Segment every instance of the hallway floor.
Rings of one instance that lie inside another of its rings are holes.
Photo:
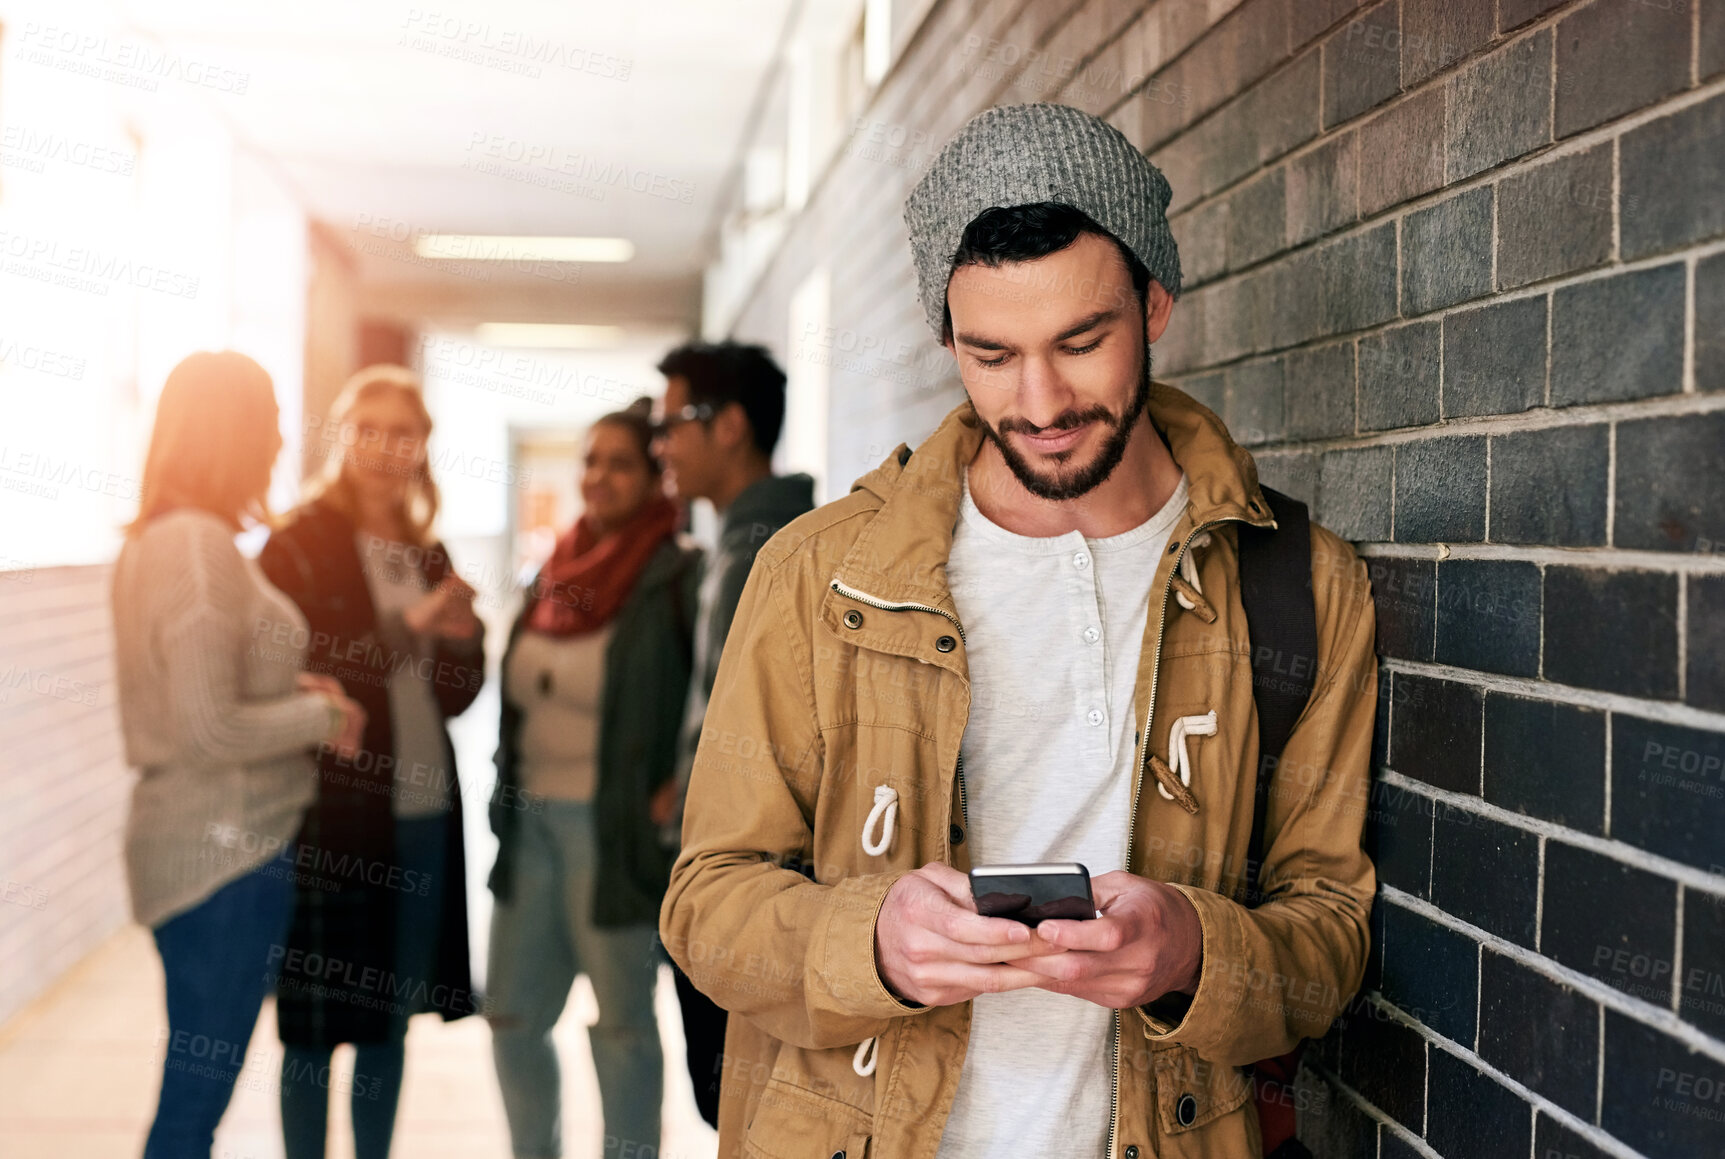
[[[130,925],[0,1031],[0,1154],[9,1159],[113,1159],[138,1155],[153,1111],[160,1075],[159,1039],[165,1026],[160,965],[147,931]],[[478,1017],[447,1024],[428,1016],[413,1019],[393,1154],[403,1158],[508,1159],[508,1137],[492,1064],[488,1030]],[[282,1059],[271,1004],[265,1003],[232,1104],[216,1137],[215,1159],[281,1159],[276,1079]],[[564,1065],[565,1155],[570,1159],[604,1159],[596,1082],[585,1029],[596,1013],[585,979],[579,981],[555,1033]],[[716,1153],[716,1134],[700,1120],[683,1063],[681,1028],[668,968],[661,968],[657,997],[667,1068],[662,1159],[704,1159]],[[344,1098],[332,1104],[330,1159],[349,1159],[353,1153]],[[351,1075],[351,1050],[338,1051],[338,1065]]]

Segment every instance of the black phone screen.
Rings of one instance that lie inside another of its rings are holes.
[[[1047,919],[1090,919],[1096,916],[1088,875],[1081,866],[1076,873],[1052,873],[1044,872],[1004,873],[997,871],[970,875],[973,897],[979,914],[1008,918],[1032,925]]]

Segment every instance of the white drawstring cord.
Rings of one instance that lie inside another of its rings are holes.
[[[1191,763],[1186,741],[1187,735],[1208,736],[1217,733],[1217,715],[1214,709],[1205,714],[1180,717],[1174,721],[1169,734],[1169,764],[1172,771],[1179,777],[1181,784],[1189,787],[1191,782]],[[1157,790],[1164,798],[1172,801],[1176,798],[1158,781]]]
[[[869,856],[880,856],[890,847],[895,830],[898,793],[889,785],[880,785],[875,788],[873,807],[865,821],[861,835],[862,848]],[[854,1073],[865,1078],[872,1076],[876,1068],[878,1045],[878,1038],[872,1037],[858,1044],[852,1063]],[[878,841],[871,840],[870,835],[875,829],[878,822],[880,826],[880,836]]]
[[[853,1071],[860,1077],[868,1077],[872,1075],[876,1068],[878,1044],[878,1037],[871,1037],[860,1043],[853,1057]]]
[[[1178,570],[1181,576],[1199,595],[1203,594],[1193,553],[1200,548],[1207,547],[1211,540],[1210,532],[1205,531],[1194,538],[1186,551],[1181,557]],[[1196,606],[1185,594],[1176,589],[1175,597],[1179,605],[1185,610],[1194,611]]]
[[[875,787],[873,807],[866,820],[861,835],[862,848],[869,856],[878,856],[886,852],[891,843],[895,829],[897,805],[897,791],[886,784]],[[870,835],[875,829],[878,820],[881,824],[881,834],[878,842],[872,841]]]

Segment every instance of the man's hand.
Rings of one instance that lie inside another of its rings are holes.
[[[981,916],[975,912],[967,876],[949,866],[932,862],[900,878],[888,891],[876,924],[875,945],[880,974],[887,986],[900,998],[930,1006],[952,1005],[969,1000],[982,993],[996,993],[1046,984],[1047,977],[1012,964],[1039,954],[1065,955],[1035,936],[1029,927],[1010,919]]]
[[[1197,987],[1202,964],[1202,932],[1196,909],[1177,888],[1116,870],[1092,879],[1093,895],[1104,916],[1091,920],[1045,920],[1035,928],[1039,941],[1068,952],[1025,959],[1022,968],[1039,976],[1039,986],[1055,992],[1070,994],[1115,1010],[1148,1003],[1170,992],[1192,993]]]

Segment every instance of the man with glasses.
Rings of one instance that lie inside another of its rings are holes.
[[[680,829],[683,796],[722,649],[757,551],[786,523],[813,508],[813,481],[807,474],[773,475],[770,461],[783,424],[786,376],[763,347],[732,342],[685,344],[668,353],[657,366],[667,383],[656,424],[655,451],[664,465],[667,483],[678,499],[710,501],[722,522],[716,551],[709,556],[700,589],[694,641],[694,677],[690,687],[679,773],[653,802],[653,816],[673,843]],[[677,971],[676,980],[686,1036],[688,1065],[702,1116],[716,1127],[726,1014]]]

